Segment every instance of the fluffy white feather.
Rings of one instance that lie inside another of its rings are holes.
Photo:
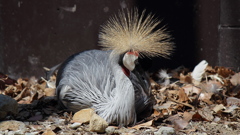
[[[165,81],[160,84],[166,86],[170,84],[170,79],[171,77],[168,73],[167,75],[167,71],[165,70],[161,70],[158,75],[159,78],[163,81]]]
[[[197,65],[196,65],[192,73],[191,74],[191,75],[194,80],[195,81],[200,82],[204,73],[205,73],[205,70],[208,64],[209,63],[205,60],[203,60]]]

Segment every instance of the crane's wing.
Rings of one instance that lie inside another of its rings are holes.
[[[115,81],[109,81],[113,79],[113,75],[110,68],[108,60],[110,52],[109,51],[91,50],[92,51],[87,51],[76,54],[70,57],[63,63],[58,72],[56,85],[57,87],[57,97],[61,99],[59,101],[61,105],[66,106],[70,110],[75,112],[81,109],[90,107],[94,104],[100,103],[104,102],[105,103],[111,100],[111,96],[112,98],[114,93],[113,91],[115,87]]]
[[[135,95],[135,104],[136,112],[139,120],[140,119],[144,118],[150,115],[148,114],[151,114],[153,105],[154,103],[154,99],[152,94],[151,93],[151,89],[150,84],[149,77],[146,72],[144,72],[140,65],[137,62],[135,68],[132,72],[129,78],[130,78],[131,81],[134,87]]]

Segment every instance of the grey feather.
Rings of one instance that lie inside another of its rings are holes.
[[[110,58],[111,51],[90,50],[92,51],[86,51],[75,55],[66,60],[60,68],[58,73],[57,80],[57,94],[60,103],[66,108],[74,112],[78,111],[85,108],[94,108],[97,114],[103,118],[109,123],[115,123],[121,126],[133,125],[136,121],[136,113],[140,113],[150,102],[149,97],[149,84],[147,79],[142,82],[139,79],[137,74],[131,73],[131,76],[129,78],[122,72],[122,68],[120,66],[117,62],[119,61],[119,56],[111,56]]]

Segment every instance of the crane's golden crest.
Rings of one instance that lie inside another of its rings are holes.
[[[166,30],[165,27],[155,30],[156,26],[160,24],[160,21],[154,18],[153,14],[145,15],[145,10],[139,15],[137,8],[132,11],[127,10],[126,12],[122,11],[119,11],[118,15],[113,16],[107,21],[105,25],[103,25],[99,35],[99,42],[100,46],[102,46],[104,50],[113,50],[113,52],[117,54],[121,54],[126,52],[130,50],[137,51],[142,55],[150,57],[159,56],[167,58],[173,50],[173,44],[171,41],[171,37]]]

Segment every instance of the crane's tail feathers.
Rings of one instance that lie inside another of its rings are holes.
[[[146,15],[144,10],[140,15],[136,8],[133,10],[124,12],[123,10],[119,11],[118,16],[116,15],[112,17],[107,21],[105,25],[102,26],[99,36],[99,42],[100,46],[102,46],[104,50],[113,50],[113,53],[117,54],[121,54],[131,50],[140,52],[139,53],[143,56],[153,57],[154,56],[159,56],[167,58],[170,55],[174,48],[172,41],[171,43],[172,38],[167,32],[165,27],[155,30],[157,26],[162,22],[154,18],[153,14]]]

